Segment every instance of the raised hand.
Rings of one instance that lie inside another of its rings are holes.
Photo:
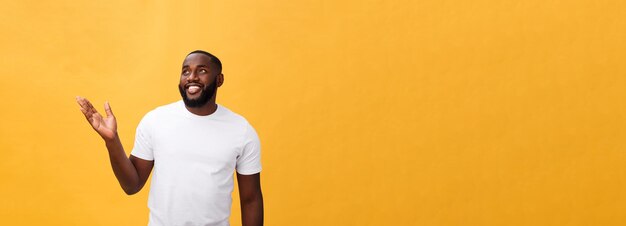
[[[110,141],[115,139],[117,135],[117,125],[116,120],[111,110],[109,103],[107,101],[104,105],[105,112],[107,117],[103,118],[101,114],[97,112],[97,111],[87,99],[82,97],[77,96],[76,99],[77,102],[80,106],[80,110],[96,132],[106,141]]]

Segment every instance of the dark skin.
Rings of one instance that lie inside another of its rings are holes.
[[[154,165],[154,161],[150,161],[138,158],[132,155],[127,157],[117,132],[117,125],[115,117],[108,102],[104,104],[106,118],[96,111],[96,110],[88,100],[81,97],[77,97],[77,101],[80,106],[80,109],[92,127],[102,138],[105,142],[109,155],[111,165],[114,173],[125,193],[129,195],[135,194],[141,190],[145,184],[149,176]],[[183,64],[179,85],[184,88],[187,93],[188,98],[195,99],[199,97],[201,92],[191,91],[187,88],[191,85],[197,86],[202,88],[207,87],[213,82],[217,82],[217,88],[223,84],[224,80],[223,74],[217,70],[210,70],[216,67],[205,54],[195,53],[187,56]],[[237,177],[242,214],[242,226],[263,226],[263,201],[260,183],[260,173],[249,175],[244,175],[237,173]],[[204,116],[214,113],[217,109],[216,99],[217,93],[205,104],[201,106],[192,108],[186,106],[187,110],[192,113],[197,115]]]

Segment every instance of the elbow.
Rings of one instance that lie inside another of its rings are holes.
[[[141,190],[137,188],[123,188],[124,191],[128,196],[133,195],[139,192]]]
[[[258,193],[253,194],[240,197],[240,201],[242,205],[248,205],[253,204],[251,205],[262,203],[263,201],[262,195],[259,191]]]

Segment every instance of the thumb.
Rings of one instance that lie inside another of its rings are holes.
[[[108,101],[106,101],[104,105],[105,110],[107,117],[114,117],[114,116],[111,109],[110,105]]]

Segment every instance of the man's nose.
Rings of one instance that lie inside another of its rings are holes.
[[[198,79],[198,77],[196,73],[197,72],[191,72],[189,76],[187,78],[188,81],[194,81]]]

